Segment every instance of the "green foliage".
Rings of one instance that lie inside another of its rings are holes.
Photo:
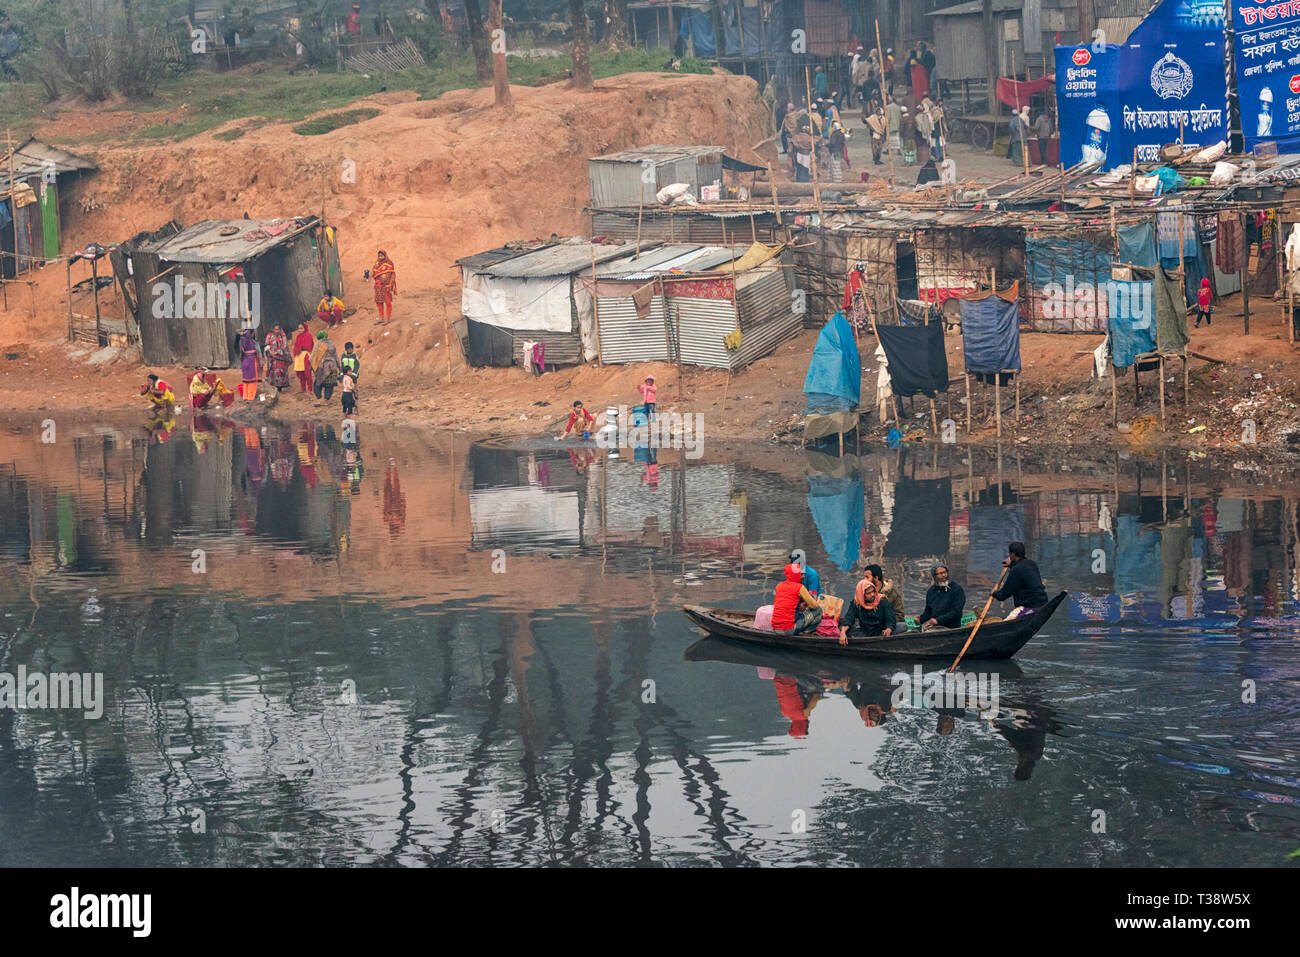
[[[342,127],[364,121],[379,115],[381,111],[373,108],[364,108],[348,111],[328,114],[311,119],[294,127],[294,132],[303,135],[321,135]]]

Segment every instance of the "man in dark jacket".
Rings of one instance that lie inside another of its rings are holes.
[[[1048,599],[1038,567],[1034,561],[1027,558],[1024,543],[1011,541],[1008,546],[1008,557],[1004,562],[1009,568],[1002,588],[992,592],[992,597],[999,602],[1011,597],[1015,607],[1006,619],[1028,615],[1047,604]]]
[[[949,571],[946,565],[937,565],[932,572],[934,582],[927,591],[925,607],[919,619],[923,631],[935,628],[954,628],[959,627],[964,610],[965,598],[963,587],[950,580]]]

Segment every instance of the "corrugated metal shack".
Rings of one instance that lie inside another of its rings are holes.
[[[312,215],[293,218],[258,220],[207,220],[173,233],[165,226],[161,234],[142,234],[124,245],[112,262],[119,281],[134,291],[127,296],[139,323],[143,356],[147,363],[226,368],[234,362],[234,339],[244,325],[254,325],[260,342],[273,322],[279,324],[288,332],[315,315],[317,303],[327,292],[343,295],[336,232]]]
[[[524,342],[543,342],[546,366],[576,364],[596,357],[597,343],[591,294],[576,277],[597,264],[634,253],[633,245],[594,245],[584,239],[532,246],[516,244],[457,259],[462,275],[462,313],[467,321],[466,356],[472,366],[507,366],[521,362]]]
[[[707,145],[687,146],[653,144],[589,159],[588,164],[590,185],[591,205],[595,208],[646,205],[657,205],[656,194],[660,189],[675,183],[687,183],[695,197],[701,199],[700,188],[722,180],[724,147]]]
[[[13,182],[7,153],[0,163],[0,275],[11,280],[17,273],[58,257],[60,253],[60,225],[59,188],[66,176],[96,169],[94,164],[83,158],[30,137],[13,151]]]
[[[801,329],[803,316],[794,309],[789,261],[781,246],[707,246],[672,244],[651,248],[632,258],[615,261],[596,268],[597,311],[602,362],[672,361],[737,371],[766,354]],[[652,293],[639,311],[632,293],[650,285]]]

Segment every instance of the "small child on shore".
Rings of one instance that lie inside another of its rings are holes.
[[[1204,317],[1207,326],[1212,325],[1212,306],[1213,296],[1208,278],[1203,278],[1198,294],[1198,300],[1196,326],[1198,329]]]
[[[342,394],[341,392],[342,411],[345,416],[351,416],[355,414],[357,406],[356,397],[356,384],[354,374],[351,370],[345,370],[341,380]]]
[[[655,418],[656,398],[656,386],[653,376],[647,376],[641,385],[638,386],[638,390],[642,395],[648,417]]]

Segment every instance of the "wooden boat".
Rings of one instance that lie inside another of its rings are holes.
[[[827,656],[862,657],[955,658],[965,644],[974,626],[926,631],[911,631],[886,637],[849,637],[847,645],[841,645],[836,638],[805,634],[785,635],[753,627],[753,612],[723,609],[709,609],[699,606],[684,606],[685,615],[712,636],[763,646],[789,649]],[[1041,628],[1052,616],[1068,593],[1062,591],[1031,616],[983,624],[963,659],[1005,659],[1014,656]]]

